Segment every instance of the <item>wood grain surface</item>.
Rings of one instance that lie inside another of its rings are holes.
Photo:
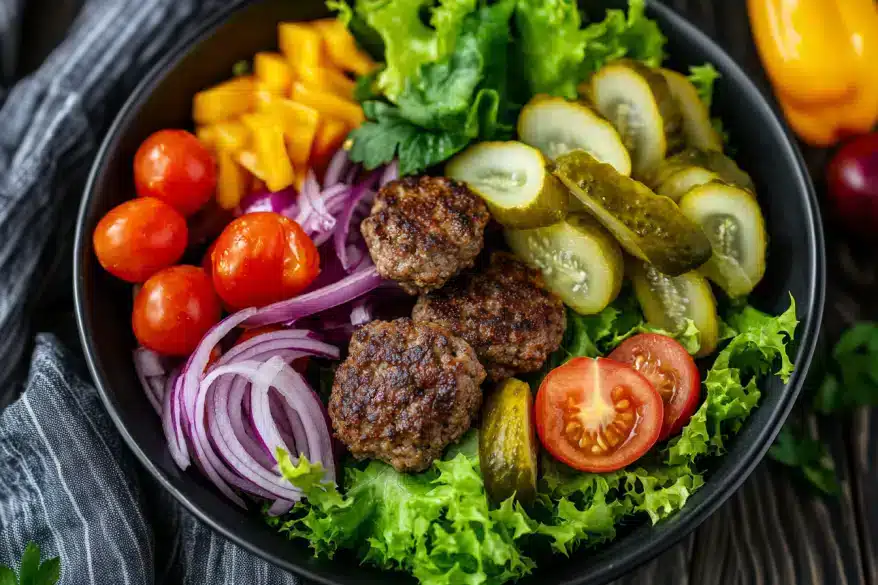
[[[878,585],[878,469],[874,465],[878,456],[878,421],[873,410],[864,410],[849,418],[818,422],[798,413],[813,434],[828,442],[842,480],[843,492],[837,500],[821,500],[791,478],[784,468],[766,460],[720,510],[683,542],[618,581],[613,585]],[[823,343],[832,344],[842,329],[858,319],[877,319],[878,265],[872,251],[859,249],[841,238],[831,224],[827,226],[829,269],[829,285]],[[688,18],[724,47],[764,91],[770,91],[752,43],[743,0],[666,0],[666,4]],[[24,41],[17,68],[19,76],[36,66],[66,27],[79,5],[78,0],[31,0],[25,16]],[[828,155],[826,151],[802,149],[822,199],[822,174]],[[54,298],[52,315],[70,311],[66,293],[63,300]],[[66,338],[76,340],[73,330]],[[66,277],[53,282],[69,282]]]

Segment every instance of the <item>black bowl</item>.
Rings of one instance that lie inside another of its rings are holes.
[[[246,513],[231,504],[195,472],[180,472],[168,454],[160,425],[135,377],[131,356],[135,344],[130,328],[131,288],[103,272],[93,256],[91,233],[102,214],[133,195],[132,162],[137,145],[152,132],[165,127],[190,127],[190,98],[196,91],[228,77],[235,62],[276,45],[276,23],[283,20],[306,20],[326,15],[321,1],[263,0],[243,7],[241,2],[232,3],[225,13],[205,24],[201,33],[179,45],[142,81],[115,120],[95,161],[79,214],[74,255],[74,284],[79,331],[90,368],[108,412],[131,449],[159,482],[200,519],[231,540],[277,565],[324,583],[412,582],[403,574],[385,574],[355,562],[314,560],[305,542],[290,542],[267,527],[255,513]],[[791,291],[798,303],[799,325],[794,375],[786,386],[774,378],[766,383],[762,402],[735,440],[729,453],[717,462],[705,486],[693,495],[683,510],[657,526],[638,526],[603,548],[545,562],[527,582],[601,584],[627,572],[670,546],[695,528],[737,489],[763,456],[794,403],[811,359],[822,315],[825,279],[823,239],[816,200],[800,155],[771,106],[739,68],[715,43],[665,7],[653,2],[650,11],[668,36],[673,68],[710,61],[721,73],[714,109],[731,132],[741,166],[754,177],[766,216],[771,241],[767,275],[751,298],[754,305],[773,314],[786,309]]]

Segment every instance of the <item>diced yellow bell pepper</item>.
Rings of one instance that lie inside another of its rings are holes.
[[[258,52],[254,57],[253,64],[254,74],[261,86],[266,88],[276,95],[287,96],[289,92],[292,81],[292,71],[289,64],[282,54],[271,52]]]
[[[333,93],[347,100],[354,101],[354,91],[356,83],[339,70],[329,67],[320,67],[313,69],[308,69],[304,68],[299,71],[297,80],[313,87]]]
[[[343,121],[331,118],[324,117],[320,123],[312,146],[310,158],[310,165],[318,177],[322,178],[330,160],[335,153],[343,144],[349,132],[349,127]]]
[[[278,36],[280,49],[290,65],[294,76],[298,75],[300,70],[320,67],[322,60],[322,42],[321,37],[317,30],[304,23],[279,23],[278,28]]]
[[[264,183],[266,175],[265,171],[260,162],[256,153],[252,150],[247,149],[237,153],[235,157],[238,163],[248,171],[254,178],[259,180]]]
[[[361,107],[357,104],[326,91],[308,86],[300,82],[293,82],[291,96],[292,100],[311,107],[326,116],[344,121],[349,127],[356,128],[364,121],[364,115]]]
[[[232,79],[197,93],[193,99],[193,118],[196,124],[209,124],[235,118],[253,109],[254,101],[254,78],[247,76]]]
[[[300,172],[307,167],[308,160],[313,140],[318,128],[319,114],[315,109],[288,99],[275,96],[261,100],[258,105],[259,111],[265,113],[281,124],[285,138],[289,157],[296,171]]]
[[[216,197],[218,205],[224,209],[234,209],[239,203],[248,190],[249,184],[249,176],[247,172],[235,159],[233,153],[220,149],[217,155],[217,162],[218,168]]]
[[[195,134],[199,141],[211,151],[216,151],[216,144],[217,134],[215,125],[205,125],[203,126],[197,126],[196,129]]]
[[[293,168],[289,157],[286,148],[282,123],[265,112],[259,112],[242,115],[242,120],[251,132],[254,151],[258,160],[258,164],[264,171],[264,179],[270,191],[278,191],[291,185],[295,179]]]
[[[374,70],[376,65],[366,53],[358,48],[352,35],[343,23],[335,19],[323,19],[312,23],[319,32],[323,42],[323,47],[331,62],[340,69],[359,75],[365,75]]]
[[[250,143],[250,131],[245,124],[239,121],[228,121],[218,123],[213,127],[215,132],[215,141],[218,148],[236,152],[246,149]]]

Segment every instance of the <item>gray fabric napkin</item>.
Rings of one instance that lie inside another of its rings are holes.
[[[34,73],[9,88],[17,55],[22,1],[0,0],[0,283],[0,406],[19,396],[0,416],[0,564],[16,566],[29,540],[39,544],[45,557],[60,556],[62,585],[183,583],[252,585],[296,583],[297,578],[262,561],[210,531],[181,508],[142,471],[117,434],[81,364],[77,346],[66,350],[55,334],[31,335],[32,325],[27,319],[35,299],[69,296],[70,231],[87,172],[103,134],[128,93],[161,54],[225,4],[222,0],[87,0],[64,41]],[[52,322],[52,329],[64,329],[63,323]]]

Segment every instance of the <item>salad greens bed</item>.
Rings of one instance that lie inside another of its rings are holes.
[[[382,568],[408,571],[425,585],[499,583],[525,576],[536,566],[536,558],[552,551],[568,555],[580,545],[594,545],[613,539],[621,522],[649,518],[654,524],[679,510],[704,482],[708,456],[722,455],[761,398],[760,381],[772,374],[787,382],[793,367],[787,351],[797,325],[794,300],[777,318],[737,301],[722,314],[721,348],[703,379],[703,402],[680,434],[627,469],[603,474],[577,472],[544,455],[537,502],[526,508],[511,497],[495,507],[488,502],[478,460],[478,436],[473,430],[422,474],[404,474],[381,462],[344,462],[342,489],[326,483],[322,466],[278,452],[282,475],[304,491],[305,498],[283,517],[266,517],[268,522],[290,536],[308,540],[316,555],[331,557],[340,549],[352,549],[364,561]],[[545,93],[568,98],[577,98],[577,86],[607,62],[626,57],[657,66],[663,62],[665,39],[656,23],[645,17],[643,0],[630,0],[629,11],[610,10],[602,21],[585,24],[573,0],[500,0],[491,4],[474,0],[443,0],[435,5],[424,0],[357,0],[353,6],[333,0],[328,3],[351,29],[361,44],[386,63],[379,71],[358,81],[357,93],[368,121],[352,133],[351,158],[370,169],[398,158],[401,174],[411,174],[441,163],[473,141],[511,138],[518,111],[534,94]],[[563,346],[552,355],[544,371],[528,380],[535,390],[546,372],[573,357],[606,355],[627,337],[656,329],[647,325],[632,292],[627,291],[597,315],[583,316],[569,310]],[[709,108],[717,73],[711,65],[692,68],[690,79]],[[692,321],[676,338],[693,354],[698,350],[699,332]]]
[[[476,434],[473,430],[425,473],[413,475],[396,472],[391,466],[377,461],[345,467],[344,493],[323,483],[323,468],[304,459],[294,466],[286,453],[280,453],[282,475],[305,491],[306,498],[287,518],[268,518],[269,522],[293,537],[307,538],[316,554],[330,557],[339,549],[355,549],[363,560],[383,568],[409,571],[424,584],[497,583],[527,575],[536,564],[531,553],[548,547],[567,556],[580,545],[593,545],[613,539],[620,520],[641,516],[657,522],[683,507],[691,494],[704,484],[704,457],[725,453],[727,442],[740,428],[760,399],[759,379],[771,373],[786,381],[794,369],[786,351],[796,329],[795,305],[792,301],[788,310],[774,318],[748,305],[730,309],[724,316],[724,337],[728,340],[704,379],[705,400],[681,434],[648,460],[642,458],[636,466],[608,474],[577,473],[547,456],[542,458],[543,476],[537,503],[528,511],[510,498],[493,508],[489,505],[479,468]],[[552,360],[557,363],[570,357],[602,355],[647,326],[631,297],[625,295],[598,315],[584,317],[568,312],[569,329],[562,347]]]

